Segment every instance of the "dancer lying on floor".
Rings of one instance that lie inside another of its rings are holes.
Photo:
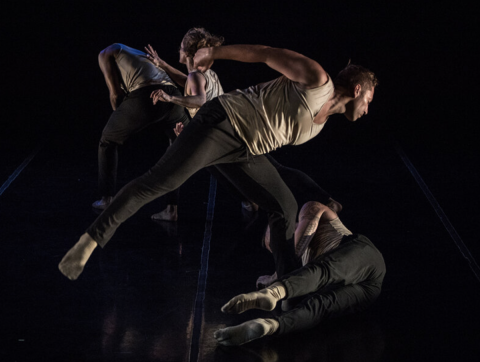
[[[270,243],[278,278],[300,266],[294,252],[294,236],[297,205],[291,192],[264,154],[284,145],[297,145],[308,141],[320,132],[330,115],[340,113],[352,122],[367,114],[377,81],[373,73],[359,66],[349,65],[337,76],[335,89],[332,79],[317,62],[293,51],[257,45],[233,45],[198,49],[194,59],[194,66],[203,72],[210,68],[215,59],[227,59],[245,62],[262,62],[283,74],[279,78],[244,90],[237,90],[218,97],[204,104],[192,120],[158,162],[146,173],[123,187],[116,195],[110,204],[67,253],[60,263],[59,270],[71,280],[77,279],[97,245],[104,247],[120,225],[147,203],[182,185],[188,178],[201,169],[213,165],[245,196],[267,212],[270,229]]]
[[[213,335],[221,345],[240,345],[265,336],[275,334],[279,335],[314,327],[326,319],[364,310],[379,296],[385,273],[385,264],[381,254],[367,237],[351,233],[342,223],[335,212],[319,202],[308,202],[302,209],[299,216],[299,222],[295,235],[296,253],[305,266],[280,278],[266,289],[234,297],[221,308],[224,313],[242,313],[250,309],[273,310],[279,301],[305,296],[306,297],[291,310],[277,317],[254,319],[239,325],[218,330]],[[269,230],[266,231],[265,242],[266,246],[270,251]]]

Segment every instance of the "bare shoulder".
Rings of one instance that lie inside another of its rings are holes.
[[[310,201],[306,203],[305,203],[302,208],[299,215],[299,219],[303,219],[304,218],[308,219],[319,218],[324,210],[325,205],[324,205],[319,202],[314,201]]]
[[[205,75],[202,72],[198,71],[193,71],[188,74],[188,80],[189,84],[205,85],[206,81]]]

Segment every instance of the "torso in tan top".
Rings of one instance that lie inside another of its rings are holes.
[[[161,68],[156,66],[147,58],[147,54],[139,50],[127,46],[123,44],[115,43],[121,49],[115,56],[115,60],[122,77],[122,89],[127,93],[128,93],[143,87],[156,84],[171,85],[175,85],[165,71]]]
[[[267,153],[285,145],[298,145],[306,142],[318,134],[323,128],[325,124],[314,124],[314,118],[334,92],[333,82],[329,76],[327,82],[322,86],[312,89],[305,89],[301,84],[292,81],[283,75],[275,80],[257,85],[244,90],[238,90],[222,95],[219,99],[227,114],[235,130],[244,141],[253,155],[259,155]]]
[[[338,247],[343,237],[343,236],[352,234],[337,217],[336,219],[329,221],[320,223],[315,234],[308,247],[302,255],[302,264],[305,265],[314,260],[319,256]]]
[[[223,94],[224,92],[217,75],[213,70],[209,69],[203,73],[197,70],[192,71],[197,72],[201,74],[205,77],[206,81],[206,100],[208,101]],[[200,108],[192,108],[186,107],[192,119]],[[187,89],[188,79],[185,85],[185,91],[184,96],[190,96],[187,93]]]

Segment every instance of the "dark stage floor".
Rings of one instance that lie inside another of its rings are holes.
[[[254,290],[257,276],[273,272],[273,259],[260,245],[260,237],[265,221],[263,214],[245,220],[239,203],[211,182],[209,174],[201,171],[182,187],[179,223],[154,223],[149,216],[160,209],[161,201],[147,205],[121,227],[105,249],[95,251],[84,272],[76,282],[68,281],[57,269],[57,263],[96,216],[90,205],[96,198],[96,135],[72,136],[68,143],[60,136],[38,134],[20,144],[6,139],[2,146],[2,192],[0,196],[1,238],[2,340],[1,361],[261,361],[477,361],[480,351],[480,283],[456,243],[464,244],[474,258],[480,259],[472,213],[459,214],[461,199],[448,197],[448,182],[436,176],[436,166],[448,164],[448,154],[426,161],[426,150],[405,147],[405,151],[449,219],[439,216],[395,149],[395,142],[373,131],[368,121],[354,127],[341,123],[327,127],[318,138],[301,147],[283,149],[273,155],[287,166],[296,166],[306,172],[343,204],[341,219],[350,230],[366,235],[377,245],[385,257],[387,269],[382,295],[367,312],[326,322],[314,329],[295,335],[268,338],[235,348],[220,348],[213,338],[213,330],[260,316],[269,316],[267,312],[255,311],[236,316],[222,314],[219,309],[231,296]],[[153,147],[155,137],[150,134],[136,138],[122,150],[120,180],[123,184],[147,169],[163,150]],[[448,232],[444,224],[449,220],[458,229]],[[466,172],[462,164],[455,163],[459,172]],[[475,189],[466,181],[465,188]]]

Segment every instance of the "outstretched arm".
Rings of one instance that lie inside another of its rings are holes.
[[[120,48],[115,44],[108,47],[100,52],[98,58],[100,68],[104,76],[110,95],[110,100],[113,110],[117,110],[116,109],[122,101],[125,94],[121,87],[122,80],[118,69],[115,60],[115,55],[119,53]]]
[[[153,102],[155,105],[158,101],[169,102],[185,107],[194,108],[200,108],[206,101],[206,80],[204,76],[198,72],[193,72],[188,75],[188,87],[187,92],[188,96],[172,96],[166,93],[160,89],[155,91],[151,93],[151,98],[153,98]]]
[[[310,201],[303,206],[299,214],[299,222],[295,234],[295,251],[297,256],[300,257],[308,246],[315,234],[321,218],[322,218],[326,221],[330,221],[337,218],[337,214],[325,205],[314,201]]]
[[[216,47],[204,48],[198,50],[194,57],[195,67],[203,71],[211,67],[215,59],[222,59],[233,60],[250,63],[263,62],[273,69],[281,73],[291,80],[299,83],[308,88],[313,88],[321,86],[328,80],[328,76],[322,67],[312,59],[290,50],[270,47],[261,45],[232,45]]]
[[[184,87],[187,80],[187,75],[175,68],[170,65],[160,58],[157,53],[150,44],[145,48],[147,54],[147,58],[151,61],[158,67],[162,68],[168,74],[170,78],[182,87]]]

